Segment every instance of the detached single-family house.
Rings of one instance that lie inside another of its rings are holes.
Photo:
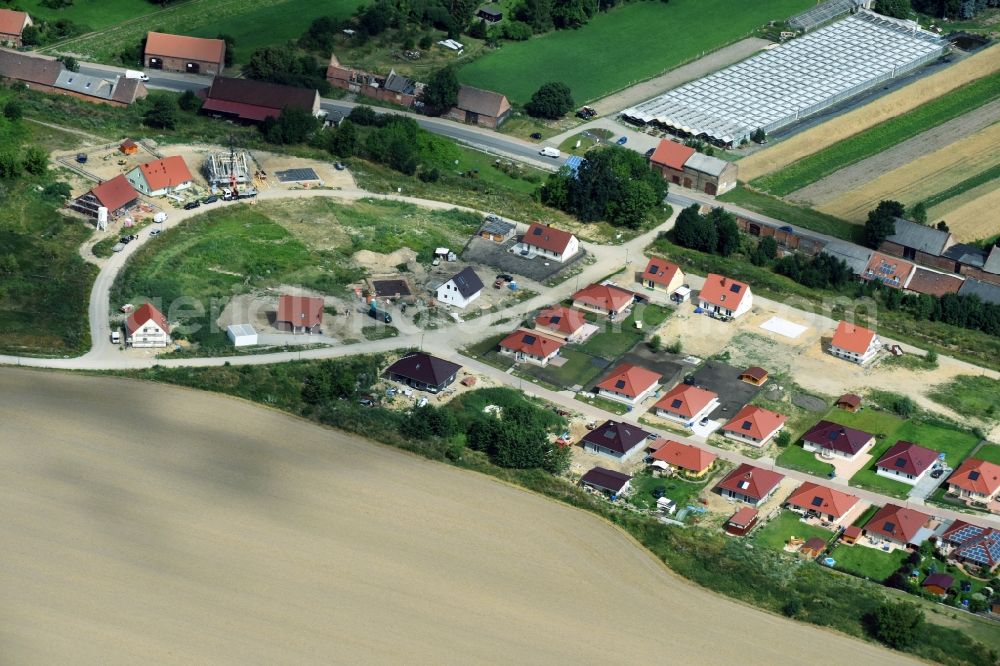
[[[807,451],[820,454],[826,457],[839,457],[849,460],[854,460],[860,454],[870,449],[875,444],[875,438],[873,434],[863,431],[843,426],[834,422],[823,420],[818,423],[803,436],[803,448]]]
[[[675,471],[682,470],[688,475],[699,478],[707,474],[717,457],[714,453],[707,451],[696,446],[680,443],[669,439],[656,449],[651,456],[651,465],[658,467],[665,467]]]
[[[193,178],[182,156],[171,156],[142,164],[128,172],[126,176],[129,183],[138,191],[148,196],[160,196],[189,188],[193,185]]]
[[[612,470],[600,467],[594,467],[581,477],[580,482],[583,486],[591,488],[611,496],[616,496],[628,490],[630,486],[631,476]]]
[[[155,32],[148,32],[144,55],[146,68],[152,69],[192,74],[211,75],[221,74],[225,65],[226,42],[221,39],[210,39]]]
[[[500,352],[505,355],[512,356],[516,361],[529,363],[543,367],[547,366],[550,361],[557,356],[564,342],[557,338],[547,336],[535,331],[520,329],[504,338],[499,344]]]
[[[439,302],[461,308],[465,308],[479,297],[484,286],[483,282],[471,267],[467,267],[435,289],[435,297]]]
[[[939,456],[938,452],[911,442],[899,441],[890,448],[876,463],[876,474],[912,485],[916,485],[921,480],[932,470]]]
[[[268,118],[279,118],[284,108],[298,108],[306,111],[315,116],[320,115],[320,98],[318,90],[253,80],[216,76],[207,91],[202,92],[205,100],[201,108],[202,112],[212,115],[248,122],[262,122]]]
[[[579,241],[573,234],[556,228],[538,223],[533,223],[524,234],[521,243],[531,251],[539,256],[563,263],[575,256],[579,251]]]
[[[607,377],[595,386],[598,395],[630,405],[640,404],[645,398],[653,394],[658,389],[662,375],[644,368],[628,364],[620,364]]]
[[[751,505],[756,508],[761,506],[778,488],[785,476],[777,472],[760,468],[747,464],[742,464],[722,480],[715,488],[722,496]]]
[[[390,380],[402,383],[419,390],[437,393],[453,383],[461,366],[420,351],[408,355],[398,360],[387,368],[386,373]]]
[[[649,260],[645,269],[640,277],[640,282],[645,288],[656,291],[660,291],[670,294],[674,293],[684,283],[684,275],[678,265],[657,257],[653,257]]]
[[[785,416],[757,406],[746,405],[726,424],[722,428],[722,434],[727,437],[753,446],[762,447],[783,428],[786,420]]]
[[[27,27],[33,25],[32,19],[26,12],[7,9],[0,9],[0,44],[7,45],[17,48],[23,46],[22,37],[23,30]]]
[[[859,364],[865,364],[874,358],[882,347],[882,343],[876,333],[871,330],[846,321],[840,321],[831,341],[830,353],[840,358]]]
[[[708,274],[699,295],[699,308],[713,315],[721,315],[736,318],[751,310],[753,302],[753,297],[750,288],[747,284],[716,274]]]
[[[591,284],[573,295],[573,307],[594,312],[607,316],[613,320],[621,316],[634,301],[635,295],[627,290],[611,285]]]
[[[855,496],[811,482],[805,482],[790,495],[786,502],[788,507],[805,515],[813,515],[835,524],[840,522],[857,504],[860,500]]]
[[[954,579],[951,575],[944,573],[933,573],[928,575],[920,585],[924,591],[937,596],[946,596],[954,585]]]
[[[931,535],[931,531],[925,528],[931,517],[926,514],[916,510],[892,504],[887,504],[880,509],[868,522],[863,529],[863,533],[871,539],[883,539],[899,546],[910,547],[917,547]]]
[[[915,271],[915,265],[909,262],[882,254],[878,252],[873,252],[860,276],[864,280],[880,282],[889,288],[902,289],[907,286]]]
[[[628,459],[637,452],[642,450],[647,439],[653,436],[639,427],[627,423],[608,420],[598,427],[590,431],[582,438],[581,443],[586,451],[605,455],[620,461]]]
[[[654,411],[657,416],[678,422],[690,427],[706,417],[719,406],[718,394],[699,387],[682,383],[676,386],[665,394],[654,406]]]
[[[113,178],[97,185],[90,190],[73,201],[71,205],[72,209],[94,218],[98,218],[100,207],[108,210],[109,218],[113,218],[125,213],[138,202],[139,195],[126,178],[124,174],[119,174]]]
[[[967,523],[961,520],[956,520],[942,535],[942,539],[950,548],[949,556],[963,563],[969,563],[982,567],[991,572],[1000,564],[1000,531]]]
[[[151,304],[147,303],[132,312],[125,322],[126,334],[126,345],[135,348],[164,348],[171,342],[169,325],[164,315]]]
[[[981,504],[986,504],[1000,498],[1000,465],[990,462],[973,458],[968,458],[960,466],[948,479],[949,493],[965,500]]]
[[[568,343],[580,342],[586,336],[587,324],[585,317],[580,311],[564,306],[555,306],[541,311],[534,320],[536,329],[547,334],[564,339]]]
[[[749,533],[758,522],[759,513],[756,509],[749,507],[740,507],[729,519],[724,527],[724,531],[728,534],[736,536],[744,536]]]
[[[499,93],[480,89],[465,85],[460,85],[456,105],[444,116],[450,119],[466,123],[495,129],[499,127],[511,112],[511,105],[505,96]]]
[[[275,324],[280,328],[295,333],[321,333],[321,329],[324,309],[324,302],[323,298],[289,295],[285,294],[279,298]]]

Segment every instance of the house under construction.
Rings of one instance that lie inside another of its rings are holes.
[[[254,175],[249,166],[251,158],[248,153],[231,148],[229,152],[210,155],[205,163],[206,175],[210,185],[214,187],[234,188],[238,185],[246,185],[251,183]]]

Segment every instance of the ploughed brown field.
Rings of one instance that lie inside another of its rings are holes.
[[[3,546],[0,586],[0,650],[5,664],[230,663],[236,664],[377,663],[645,663],[664,655],[672,663],[758,663],[891,664],[906,659],[872,645],[770,615],[702,590],[674,576],[618,530],[592,516],[484,477],[431,462],[223,396],[125,380],[2,369],[0,373],[0,536]]]

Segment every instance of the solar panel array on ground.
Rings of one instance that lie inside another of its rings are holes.
[[[947,42],[911,23],[888,18],[863,10],[856,14],[713,74],[686,84],[623,112],[624,116],[646,123],[653,122],[687,135],[700,136],[725,144],[739,143],[758,128],[772,132],[933,60],[944,52]]]
[[[276,174],[280,182],[299,182],[318,181],[320,180],[313,168],[293,168],[287,170],[277,171]]]

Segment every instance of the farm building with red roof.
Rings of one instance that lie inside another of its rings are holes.
[[[149,32],[145,45],[145,66],[150,69],[185,73],[190,74],[212,75],[221,74],[225,65],[226,43],[221,39],[210,39],[155,32]]]
[[[33,25],[32,19],[26,12],[9,9],[0,9],[0,43],[9,44],[16,48],[22,47],[22,33],[25,28]]]

